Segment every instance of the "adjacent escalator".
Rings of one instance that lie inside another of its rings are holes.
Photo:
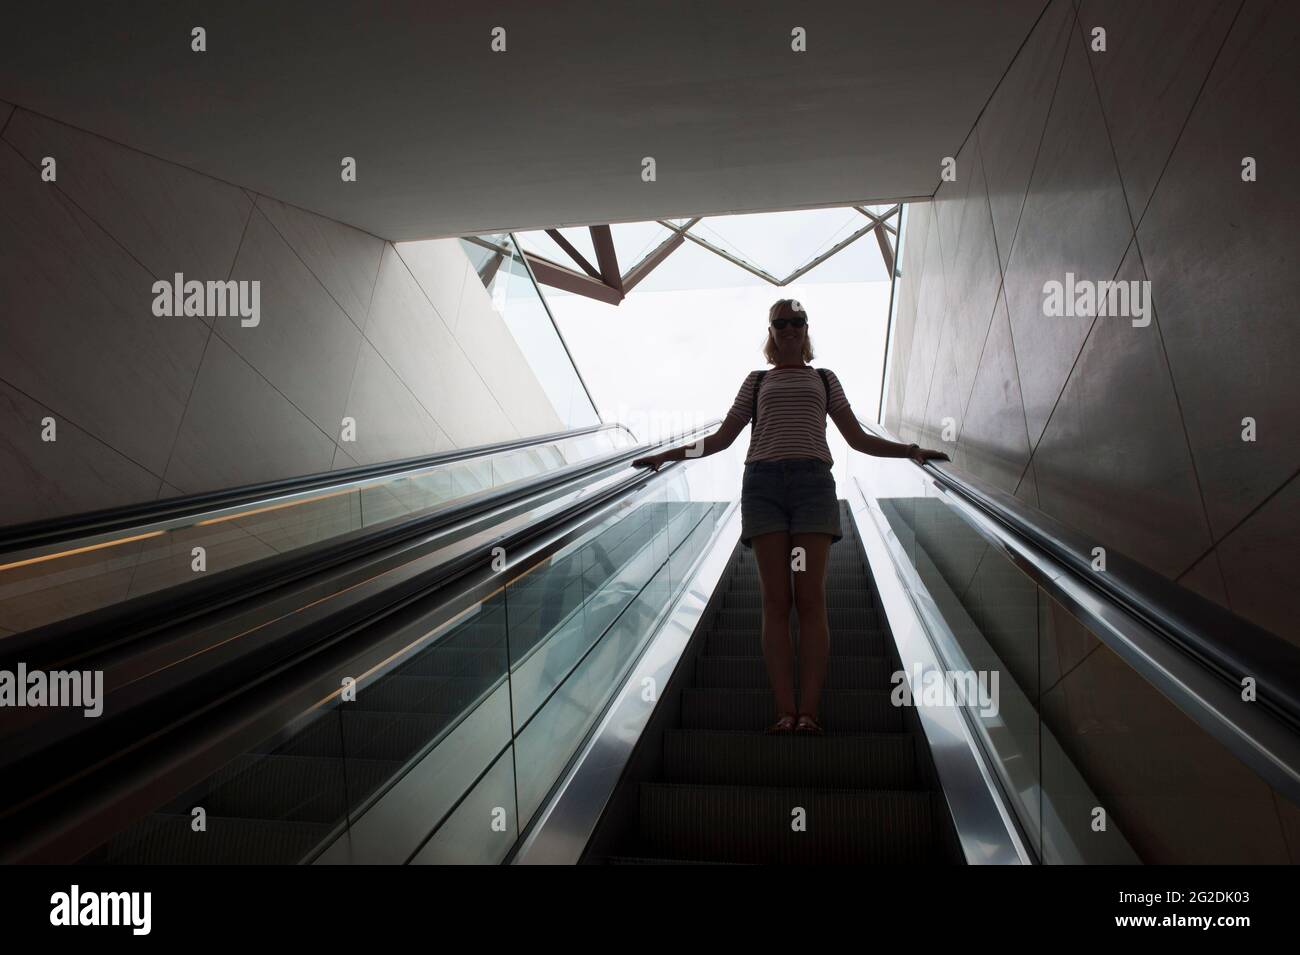
[[[350,817],[362,814],[374,797],[398,780],[411,762],[433,748],[447,732],[506,682],[512,656],[519,665],[557,632],[567,606],[583,603],[584,588],[599,594],[651,544],[656,524],[642,518],[603,526],[585,546],[600,562],[571,561],[513,588],[507,601],[500,592],[483,601],[469,621],[451,627],[443,637],[346,699],[318,714],[307,726],[259,746],[90,854],[85,861],[118,864],[189,863],[290,863],[314,860]],[[207,838],[194,838],[194,810],[202,809]]]
[[[567,468],[506,469],[492,450],[490,467],[456,461],[456,476],[485,471],[483,482],[445,481],[425,462],[414,476],[399,469],[383,476],[384,488],[404,491],[401,508],[345,482],[341,487],[362,508],[387,512],[351,524],[345,549],[323,562],[319,545],[300,540],[280,559],[272,583],[257,562],[233,570],[205,604],[188,604],[169,590],[30,630],[11,646],[45,665],[103,670],[106,690],[104,718],[85,721],[78,712],[30,711],[31,720],[5,723],[6,761],[21,780],[0,803],[0,850],[8,861],[168,864],[501,861],[510,853],[700,555],[706,551],[730,502],[705,492],[722,461],[684,463],[653,474],[629,465],[642,448],[590,446]],[[237,512],[258,519],[280,500],[248,493]],[[287,493],[338,499],[331,487]],[[185,516],[189,526],[211,527],[202,516]]]

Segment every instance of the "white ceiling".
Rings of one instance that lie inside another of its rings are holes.
[[[472,3],[453,0],[229,4],[138,3],[25,5],[0,16],[0,98],[394,240],[583,224],[879,202],[933,194],[942,157],[955,153],[1043,7],[1045,0],[922,0],[795,3],[757,0]],[[344,155],[357,158],[358,182],[344,184],[338,175]],[[190,28],[207,28],[208,52],[190,51]],[[807,53],[790,51],[792,28],[807,29]],[[492,53],[490,31],[505,27],[507,52]],[[641,161],[656,159],[657,182],[642,182]]]

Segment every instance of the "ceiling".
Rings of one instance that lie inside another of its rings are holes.
[[[202,4],[140,0],[130,3],[30,5],[4,13],[0,37],[0,99],[395,240],[571,225],[884,202],[933,194],[942,157],[955,154],[1044,5],[1044,0],[929,0],[790,3],[741,0],[618,2],[297,2]],[[191,52],[190,29],[206,28],[208,52]],[[343,156],[357,159],[357,182],[340,181]],[[807,53],[791,52],[792,28],[806,29]],[[491,30],[506,30],[506,52],[491,52]],[[643,157],[656,160],[656,181],[642,181]]]

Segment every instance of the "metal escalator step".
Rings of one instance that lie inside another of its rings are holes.
[[[208,815],[206,832],[194,832],[190,815],[159,813],[150,816],[112,841],[91,860],[124,865],[187,864],[219,865],[292,864],[302,861],[332,830],[333,826],[314,823],[219,817]]]
[[[827,589],[825,594],[828,609],[850,609],[875,610],[874,598],[869,588],[864,583],[856,588],[843,588]]]
[[[861,586],[853,589],[828,589],[825,593],[827,609],[837,609],[871,611],[875,609],[871,594]],[[747,609],[761,606],[761,595],[757,586],[752,589],[742,590],[732,590],[724,592],[719,610],[738,609]]]
[[[882,625],[876,610],[831,608],[828,611],[828,622],[832,633],[839,630],[862,630],[877,629]],[[749,629],[757,631],[762,622],[762,611],[760,606],[720,609],[713,618],[712,626],[718,629]]]
[[[839,569],[828,567],[825,584],[828,589],[867,589],[867,575],[861,567]],[[756,567],[752,564],[734,566],[729,569],[725,586],[730,591],[758,591],[760,582]]]
[[[433,739],[454,720],[457,714],[451,713],[410,714],[401,712],[360,710],[345,707],[326,714],[309,727],[286,741],[271,741],[257,748],[257,752],[288,756],[375,759],[401,762],[407,760]]]
[[[341,714],[345,743],[345,751],[348,758],[386,762],[405,762],[430,743],[453,721],[458,714],[446,713],[425,714],[383,713],[347,709]]]
[[[876,600],[870,589],[862,578],[856,574],[851,578],[834,579],[826,577],[826,607],[858,607],[869,609],[875,606]],[[754,608],[761,606],[762,592],[757,577],[752,578],[746,577],[737,577],[735,582],[723,588],[723,598],[728,605],[738,605],[749,599]]]
[[[920,863],[941,861],[930,793],[924,792],[776,788],[649,783],[639,786],[639,841],[635,853],[651,857],[757,863]],[[803,810],[803,831],[795,831],[796,810]]]
[[[444,643],[462,648],[483,647],[494,647],[502,645],[506,642],[506,620],[504,610],[499,607],[486,610],[472,623],[459,627],[446,637]]]
[[[860,555],[854,552],[832,550],[827,563],[827,573],[848,576],[855,576],[860,579],[867,577],[867,570]],[[757,575],[757,560],[752,554],[745,554],[735,559],[726,569],[727,574],[747,575]]]
[[[504,675],[508,662],[508,655],[504,641],[499,646],[483,648],[434,647],[420,653],[407,663],[398,668],[395,672],[405,676],[432,676],[465,677]]]
[[[732,656],[761,656],[761,637],[757,630],[733,630],[711,629],[705,633],[704,652],[709,655]],[[830,652],[832,656],[880,656],[884,654],[886,645],[885,634],[879,631],[866,630],[862,631],[835,632],[831,633]]]
[[[381,678],[373,684],[357,689],[356,700],[342,704],[345,709],[414,713],[458,713],[475,701],[496,681],[490,676],[473,677],[409,676],[394,673]]]
[[[681,706],[681,726],[685,729],[762,731],[775,720],[775,703],[770,689],[712,689],[691,687],[683,691]],[[885,733],[902,732],[904,727],[901,709],[891,704],[889,691],[826,690],[822,694],[819,717],[828,734],[844,733]]]
[[[192,789],[169,807],[173,812],[188,814],[193,807],[201,807],[211,816],[333,824],[345,816],[349,805],[355,805],[392,777],[401,766],[397,762],[355,759],[346,760],[266,754],[249,754],[237,758],[199,787]]]
[[[829,735],[819,737],[773,736],[750,732],[687,730],[668,730],[664,736],[664,782],[720,785],[779,787],[797,786],[848,789],[906,790],[918,787],[913,739],[909,734]]]
[[[837,544],[832,546],[828,555],[831,560],[851,560],[861,558],[858,538],[854,535],[846,534]],[[755,554],[752,548],[746,548],[742,546],[732,555],[731,560],[738,562],[754,562]]]
[[[696,660],[696,687],[709,687],[745,689],[765,689],[770,686],[762,657],[731,657],[702,655]],[[888,689],[891,668],[886,658],[880,657],[832,657],[825,685],[825,689]]]

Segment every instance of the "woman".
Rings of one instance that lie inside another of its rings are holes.
[[[885,440],[862,431],[836,376],[828,370],[823,374],[806,364],[813,358],[806,313],[797,300],[781,299],[770,308],[768,334],[762,351],[772,370],[762,374],[757,403],[757,413],[745,462],[741,501],[741,542],[755,553],[762,598],[762,650],[775,698],[777,718],[768,733],[822,733],[817,710],[828,664],[829,644],[825,584],[830,545],[842,537],[839,507],[825,435],[825,420],[828,413],[853,450],[880,457],[907,457],[918,462],[949,459],[941,452]],[[747,376],[721,428],[698,445],[682,446],[634,460],[632,464],[657,470],[664,462],[714,454],[730,446],[753,415],[755,383],[761,374],[755,370]],[[795,704],[794,651],[790,637],[789,616],[792,597],[799,616],[800,650],[799,709]],[[803,561],[790,561],[795,550],[802,549]]]

